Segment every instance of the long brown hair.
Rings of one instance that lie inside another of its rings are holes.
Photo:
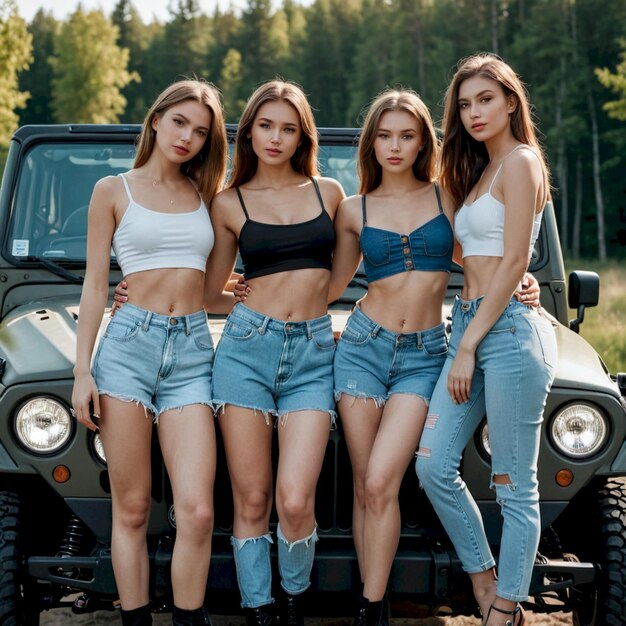
[[[359,193],[364,194],[369,193],[380,185],[382,178],[382,168],[375,155],[374,146],[382,115],[389,111],[404,111],[415,117],[421,127],[423,145],[412,167],[415,178],[422,181],[431,182],[435,180],[438,154],[438,144],[432,119],[428,108],[413,90],[405,89],[398,90],[387,89],[380,93],[371,104],[365,118],[358,146],[358,160],[357,165],[360,181]]]
[[[461,122],[458,102],[460,85],[463,81],[478,75],[496,82],[501,86],[506,97],[514,96],[516,100],[515,110],[510,114],[510,125],[513,136],[520,142],[531,146],[542,163],[545,193],[549,193],[549,172],[542,149],[538,141],[530,107],[528,93],[520,78],[509,65],[496,55],[489,53],[480,53],[461,60],[458,64],[454,75],[446,93],[443,128],[444,137],[441,155],[441,184],[451,195],[458,209],[478,180],[489,162],[489,158],[485,144],[472,138]]]
[[[300,86],[290,81],[273,80],[265,83],[256,89],[248,101],[239,121],[237,133],[232,175],[228,187],[237,187],[249,181],[256,173],[258,158],[253,149],[250,131],[259,110],[265,103],[277,101],[284,101],[293,107],[299,116],[301,128],[301,142],[291,159],[291,164],[295,172],[308,177],[319,175],[317,160],[318,154],[318,135],[311,107],[305,95]]]
[[[214,196],[224,185],[227,163],[227,143],[224,117],[219,92],[211,83],[198,79],[178,81],[167,87],[157,98],[147,113],[138,141],[137,151],[134,163],[135,168],[142,166],[148,161],[155,144],[156,132],[153,127],[153,118],[162,116],[171,106],[190,100],[205,105],[211,114],[211,123],[205,143],[200,152],[191,160],[181,164],[181,172],[193,179],[207,207]]]

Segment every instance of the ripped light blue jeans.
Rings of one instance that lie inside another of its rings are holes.
[[[241,605],[245,608],[255,608],[273,603],[271,592],[272,582],[270,547],[273,542],[270,533],[258,537],[242,538],[231,537],[237,574],[238,584],[241,596]],[[315,544],[318,539],[316,529],[305,538],[289,542],[283,534],[279,525],[277,530],[278,542],[278,562],[282,588],[290,595],[302,594],[310,585],[310,577],[315,555]]]
[[[543,410],[557,361],[555,334],[550,322],[535,311],[513,299],[478,347],[469,402],[454,405],[447,388],[448,374],[464,331],[474,317],[482,299],[466,301],[457,298],[453,307],[453,327],[447,359],[434,392],[417,454],[416,469],[419,479],[445,528],[467,573],[480,573],[497,565],[490,549],[479,510],[459,472],[463,451],[483,418],[487,414],[492,455],[491,489],[495,489],[503,518],[503,527],[498,564],[497,596],[513,601],[527,600],[532,571],[540,536],[540,524],[537,464]],[[494,476],[505,477],[504,484],[494,482]]]

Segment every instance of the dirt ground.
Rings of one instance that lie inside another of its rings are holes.
[[[117,612],[99,611],[89,615],[78,616],[72,614],[70,610],[60,609],[43,614],[41,621],[42,626],[86,626],[121,625]],[[391,620],[392,626],[480,626],[480,622],[477,618],[469,617],[431,617],[419,619],[401,618]],[[533,614],[526,612],[526,626],[573,626],[571,614],[560,612],[548,615]],[[306,626],[348,626],[352,625],[352,620],[347,618],[307,618],[305,622]],[[213,626],[244,626],[244,618],[231,616],[213,616]],[[165,626],[171,624],[171,614],[166,614],[153,615],[154,626]]]

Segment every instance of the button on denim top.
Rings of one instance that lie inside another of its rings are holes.
[[[444,214],[438,186],[435,182],[435,188],[439,210],[438,215],[408,234],[403,234],[367,225],[366,208],[366,195],[362,196],[363,227],[361,232],[360,243],[363,254],[363,263],[368,283],[406,271],[443,271],[450,272],[454,243],[453,231],[447,216]]]

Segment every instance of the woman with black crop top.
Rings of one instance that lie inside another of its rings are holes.
[[[262,85],[251,96],[239,122],[232,178],[227,189],[216,196],[210,209],[216,236],[211,270],[207,276],[206,304],[209,309],[230,275],[239,249],[250,290],[246,302],[237,304],[229,316],[215,354],[213,396],[223,437],[233,493],[234,515],[232,542],[242,605],[248,624],[268,625],[277,623],[272,598],[269,519],[273,500],[272,454],[271,449],[274,420],[278,430],[279,451],[276,487],[278,562],[281,590],[279,608],[281,625],[303,624],[298,598],[308,587],[317,538],[314,510],[316,486],[334,417],[333,380],[332,366],[335,344],[326,306],[334,241],[333,218],[344,193],[337,181],[317,177],[317,136],[312,111],[301,89],[294,84],[275,80]]]
[[[77,420],[92,430],[99,428],[106,455],[112,502],[111,555],[124,626],[140,626],[152,623],[149,603],[149,568],[146,535],[151,502],[151,440],[154,421],[173,492],[177,529],[171,564],[174,625],[211,624],[203,605],[210,561],[213,520],[213,489],[216,450],[211,387],[212,343],[203,306],[203,290],[207,260],[213,244],[213,231],[207,207],[225,178],[227,148],[222,109],[217,90],[203,81],[191,80],[173,84],[162,92],[149,110],[140,135],[134,166],[127,174],[104,178],[95,185],[89,208],[86,274],[80,304],[72,402]],[[111,246],[128,283],[130,299],[106,326],[91,366],[92,354],[108,296]],[[219,294],[214,303],[217,310],[228,311],[233,303],[232,294]]]
[[[463,294],[454,302],[449,354],[433,396],[417,456],[416,471],[470,577],[485,626],[521,626],[525,620],[518,602],[526,601],[541,530],[537,476],[537,462],[543,410],[556,365],[556,341],[550,321],[512,296],[525,274],[539,229],[544,205],[549,198],[549,173],[536,137],[525,88],[513,70],[494,54],[479,54],[460,62],[446,96],[441,179],[456,206],[456,234],[462,250],[464,277]],[[491,453],[491,488],[495,490],[503,520],[497,573],[480,512],[459,472],[463,451],[486,413]]]

